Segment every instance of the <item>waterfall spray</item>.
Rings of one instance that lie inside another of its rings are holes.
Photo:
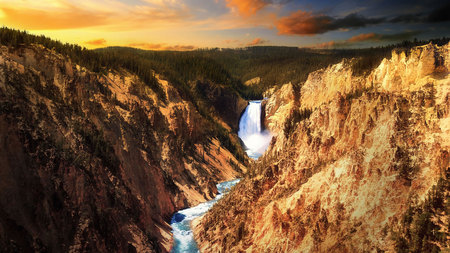
[[[244,143],[246,147],[246,151],[249,157],[256,159],[262,155],[269,145],[272,137],[270,133],[266,130],[262,131],[261,116],[261,101],[250,101],[245,111],[240,120],[239,124],[239,128],[238,135]]]

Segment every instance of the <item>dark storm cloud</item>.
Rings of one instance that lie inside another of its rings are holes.
[[[277,26],[279,34],[294,35],[311,35],[320,34],[334,30],[350,28],[359,28],[368,25],[378,24],[384,22],[384,18],[367,18],[361,15],[354,13],[341,18],[335,18],[325,15],[314,15],[310,13],[299,10],[299,11],[293,13],[289,16],[281,18],[277,22]]]
[[[382,16],[375,18],[370,17],[356,13],[350,14],[341,18],[333,17],[326,14],[316,14],[311,12],[300,10],[293,12],[289,15],[278,19],[276,24],[279,34],[286,35],[311,35],[322,34],[331,31],[342,29],[353,29],[385,23],[433,23],[449,21],[450,19],[450,4],[444,4],[430,11],[430,9],[415,13],[409,14],[404,14],[393,17]]]
[[[450,3],[448,4],[442,5],[432,10],[431,12],[427,13],[422,12],[411,14],[404,15],[400,15],[389,20],[389,22],[394,23],[433,23],[449,21],[450,19]]]
[[[432,11],[429,15],[427,19],[428,22],[442,22],[449,21],[450,19],[450,3],[448,3]]]
[[[359,15],[355,13],[351,14],[346,16],[346,17],[339,19],[335,19],[330,26],[330,30],[334,30],[344,28],[356,28],[363,27],[367,25],[379,24],[380,23],[384,22],[385,18],[367,18],[361,15]]]
[[[396,17],[389,20],[389,22],[394,23],[413,23],[422,22],[424,19],[425,15],[423,13],[419,13],[417,14],[413,14],[401,15]]]

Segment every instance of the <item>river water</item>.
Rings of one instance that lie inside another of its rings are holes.
[[[174,243],[171,253],[195,253],[199,252],[198,247],[194,239],[193,232],[190,226],[191,221],[203,215],[236,184],[238,183],[240,179],[235,179],[235,180],[224,182],[217,184],[217,188],[219,193],[213,200],[205,202],[191,208],[181,210],[174,214],[171,220],[172,231],[173,233]],[[269,145],[272,137],[270,133],[262,128],[261,115],[261,101],[250,101],[245,111],[240,120],[238,135],[245,144],[246,151],[249,157],[256,159],[262,155]]]
[[[205,214],[213,205],[215,203],[227,193],[234,185],[238,183],[240,179],[233,180],[217,184],[217,188],[219,193],[214,199],[200,204],[194,207],[182,210],[174,214],[172,218],[171,223],[174,240],[174,244],[173,248],[171,252],[176,253],[194,253],[199,252],[198,248],[193,236],[193,232],[191,229],[190,224],[192,220]]]

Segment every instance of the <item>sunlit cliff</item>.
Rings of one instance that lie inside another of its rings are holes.
[[[196,221],[195,233],[202,252],[372,252],[406,250],[429,252],[449,247],[448,215],[449,209],[448,197],[450,130],[450,74],[450,44],[439,46],[429,44],[405,51],[393,50],[391,59],[384,59],[380,65],[365,75],[354,75],[351,67],[354,60],[348,60],[311,73],[306,82],[299,87],[291,84],[267,92],[265,123],[275,136],[266,154],[252,165],[242,182],[201,219]]]

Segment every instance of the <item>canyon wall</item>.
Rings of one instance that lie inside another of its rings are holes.
[[[450,44],[441,47],[429,44],[404,52],[393,51],[391,59],[386,59],[367,76],[353,76],[351,67],[352,61],[348,60],[312,73],[299,90],[289,83],[276,91],[272,91],[266,103],[266,124],[275,136],[265,155],[252,165],[245,177],[225,198],[220,201],[200,220],[195,223],[195,235],[202,252],[390,252],[409,246],[401,245],[393,237],[403,233],[402,226],[410,221],[405,220],[405,211],[416,213],[411,219],[420,220],[424,216],[411,206],[430,202],[430,193],[444,196],[443,211],[436,209],[424,219],[431,224],[439,240],[434,240],[423,233],[420,238],[423,249],[434,247],[442,249],[449,247],[448,214],[448,188],[436,193],[435,186],[438,182],[448,182],[450,174],[449,163],[450,131]],[[414,227],[412,233],[422,233],[418,227]]]
[[[172,237],[169,221],[175,211],[213,198],[217,191],[215,183],[237,177],[246,169],[214,136],[212,123],[198,112],[194,104],[183,99],[176,88],[162,78],[158,79],[167,99],[163,101],[144,83],[137,77],[124,70],[95,73],[73,63],[67,58],[41,46],[1,47],[0,62],[0,251],[5,252],[166,252],[170,250]]]

